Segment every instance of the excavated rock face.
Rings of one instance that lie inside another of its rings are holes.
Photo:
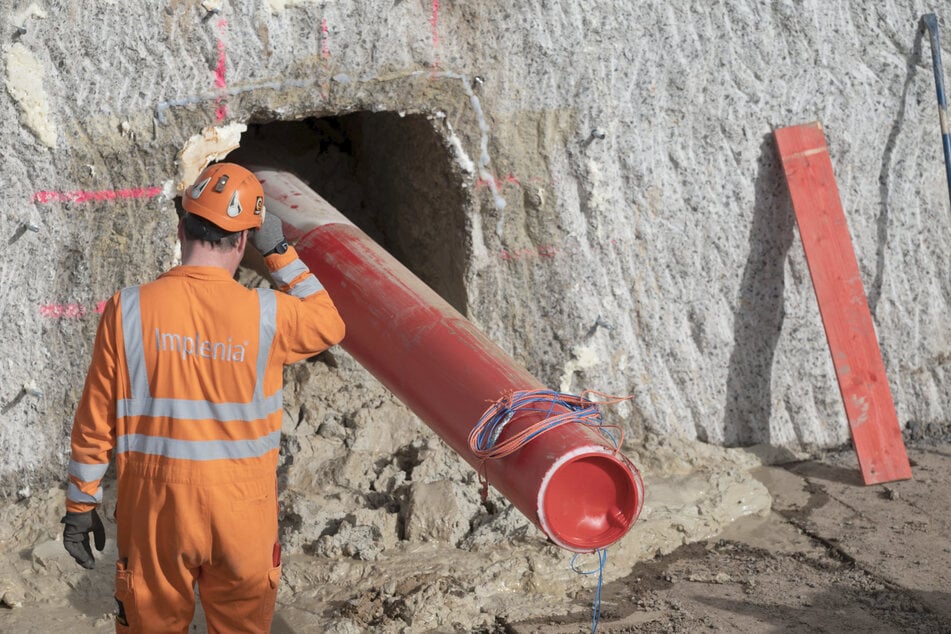
[[[634,398],[606,414],[636,439],[647,434],[683,436],[726,445],[763,443],[807,448],[840,445],[849,435],[771,130],[814,120],[822,121],[901,422],[940,423],[949,404],[949,212],[928,47],[918,32],[919,5],[906,1],[878,5],[731,1],[700,9],[692,2],[604,2],[442,3],[365,0],[353,2],[171,2],[148,8],[93,0],[25,3],[1,9],[0,236],[5,246],[0,264],[0,491],[9,498],[61,482],[68,457],[68,433],[91,354],[100,303],[122,287],[148,281],[176,262],[174,192],[184,167],[179,155],[187,140],[209,127],[244,124],[241,147],[229,158],[278,164],[294,170],[549,386],[576,393],[589,388]],[[381,548],[400,540],[480,543],[492,521],[507,535],[526,529],[480,504],[474,473],[340,349],[286,370],[285,537],[300,551],[373,560]],[[240,276],[250,285],[265,283],[247,269]]]

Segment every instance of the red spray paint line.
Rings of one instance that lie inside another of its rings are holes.
[[[225,44],[223,35],[227,25],[227,20],[220,18],[217,24],[219,32],[219,37],[217,43],[218,59],[215,71],[215,86],[222,91],[226,90],[226,55]],[[218,96],[216,100],[217,107],[215,115],[217,121],[222,121],[227,115],[227,105],[222,96]]]
[[[439,67],[438,50],[439,39],[438,28],[439,0],[433,0],[432,5],[432,11],[430,21],[432,37],[433,57],[433,68],[436,69]]]
[[[92,313],[103,314],[107,300],[102,300],[96,304],[95,308],[90,308],[78,303],[69,303],[65,304],[57,303],[50,303],[42,304],[39,308],[40,315],[50,319],[80,319]]]
[[[506,184],[513,184],[517,186],[521,186],[521,181],[513,174],[511,173],[506,176],[501,178],[490,177],[490,179],[479,178],[476,183],[476,188],[488,187],[490,183],[495,185],[497,190]]]
[[[323,18],[321,22],[321,38],[322,56],[324,60],[329,59],[330,55],[329,40],[329,27],[327,19]]]
[[[39,203],[70,202],[84,203],[89,202],[109,201],[123,199],[151,198],[162,193],[162,188],[157,186],[152,187],[111,190],[101,190],[95,191],[81,190],[61,192],[51,191],[37,191],[32,198],[32,202]]]

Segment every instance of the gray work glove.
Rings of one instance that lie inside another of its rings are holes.
[[[101,552],[105,545],[105,533],[103,524],[95,510],[91,510],[83,513],[69,512],[62,518],[61,523],[65,524],[63,536],[63,541],[65,549],[75,560],[78,564],[85,568],[90,569],[95,568],[95,560],[90,547],[89,532],[93,533],[96,549]]]
[[[263,255],[267,255],[273,252],[283,253],[286,249],[286,240],[283,231],[283,226],[280,218],[272,214],[266,214],[263,221],[262,226],[258,229],[250,232],[249,239],[253,246]]]

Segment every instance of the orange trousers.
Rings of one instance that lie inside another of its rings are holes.
[[[245,481],[200,485],[166,476],[160,477],[133,466],[120,476],[116,513],[119,560],[116,565],[115,593],[117,604],[116,632],[121,633],[187,633],[194,614],[196,585],[204,611],[209,633],[269,633],[281,571],[277,527],[276,475]]]

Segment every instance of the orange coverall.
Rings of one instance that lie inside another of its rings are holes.
[[[99,324],[92,361],[74,421],[66,510],[79,513],[95,508],[102,498],[101,480],[114,453],[118,485],[116,512],[118,559],[115,582],[118,632],[187,632],[194,613],[194,588],[197,583],[210,632],[268,632],[272,619],[280,573],[276,469],[281,439],[283,366],[316,354],[343,340],[344,326],[329,295],[290,247],[286,253],[270,255],[264,260],[282,292],[244,288],[220,267],[177,266],[150,283],[120,291],[107,304]]]

